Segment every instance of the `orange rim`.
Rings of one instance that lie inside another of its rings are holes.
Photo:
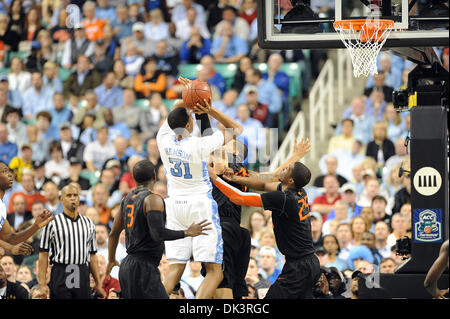
[[[334,22],[334,26],[336,30],[348,30],[361,31],[364,26],[365,32],[361,33],[360,38],[361,42],[366,42],[370,40],[382,42],[384,30],[392,28],[394,25],[394,21],[385,19],[355,19],[353,20],[339,20]]]

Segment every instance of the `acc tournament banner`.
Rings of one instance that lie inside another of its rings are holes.
[[[414,242],[442,242],[442,209],[413,209],[413,214]]]

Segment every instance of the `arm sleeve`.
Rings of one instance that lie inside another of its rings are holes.
[[[149,229],[150,235],[152,239],[157,242],[159,241],[174,240],[181,239],[185,237],[184,231],[176,231],[165,228],[163,214],[160,210],[149,211],[146,215],[147,222]]]
[[[230,185],[218,177],[213,184],[236,205],[257,207],[261,207],[263,203],[261,199],[261,195],[257,193],[246,193],[241,191]]]
[[[205,113],[201,113],[203,114],[195,114],[195,117],[197,121],[200,121],[200,123],[197,122],[198,125],[199,123],[199,127],[201,132],[201,136],[208,136],[213,134],[211,127],[211,122],[210,124],[209,116]]]

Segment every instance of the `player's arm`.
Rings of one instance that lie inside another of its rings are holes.
[[[250,175],[249,177],[238,176],[234,174],[232,170],[228,169],[223,174],[224,179],[228,181],[236,183],[240,185],[243,185],[255,190],[268,191],[268,192],[277,190],[277,188],[280,183],[279,181],[273,181],[273,179],[267,179],[266,177],[254,176]]]
[[[121,202],[119,213],[115,216],[113,224],[111,231],[109,235],[108,246],[108,263],[106,272],[106,276],[109,277],[111,271],[114,266],[118,266],[120,265],[116,259],[115,260],[117,246],[119,241],[120,234],[124,227],[123,217],[122,210],[122,204]]]
[[[8,243],[12,245],[16,245],[21,243],[25,241],[35,233],[35,232],[44,227],[51,221],[54,219],[51,212],[45,209],[42,214],[36,217],[35,222],[29,227],[21,232],[15,233],[7,220],[6,219],[3,227],[0,232],[0,240],[6,241]]]
[[[94,252],[90,254],[89,266],[90,272],[92,275],[94,279],[95,283],[95,290],[103,297],[101,298],[105,298],[107,297],[106,293],[102,287],[103,283],[104,282],[101,282],[100,276],[98,268],[98,261],[97,256]]]
[[[163,199],[159,195],[151,194],[144,199],[144,211],[146,216],[147,222],[152,240],[157,241],[155,242],[181,239],[187,237],[193,237],[201,235],[206,235],[205,231],[209,230],[211,229],[206,227],[212,223],[205,220],[197,224],[193,223],[187,230],[181,231],[170,230],[165,227],[164,214],[164,208],[165,210]]]
[[[29,255],[33,252],[33,248],[28,244],[23,242],[16,245],[12,245],[4,241],[0,240],[0,247],[4,249],[14,255],[25,255],[25,256]]]
[[[37,277],[38,283],[42,286],[47,286],[47,280],[46,276],[48,267],[49,257],[49,253],[50,252],[41,250],[39,253],[38,262],[39,267],[38,268],[38,273]]]
[[[424,286],[428,293],[434,297],[432,298],[442,299],[448,293],[448,289],[444,290],[440,290],[437,286],[437,282],[440,277],[445,269],[446,269],[448,265],[449,255],[449,242],[447,239],[442,245],[440,250],[439,257],[435,261],[431,267],[426,277],[424,282]]]

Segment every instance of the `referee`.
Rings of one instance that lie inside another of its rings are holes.
[[[50,256],[50,262],[53,266],[51,272],[51,278],[49,284],[51,299],[90,299],[90,282],[89,273],[91,272],[95,281],[97,292],[104,297],[106,296],[101,284],[98,270],[98,266],[96,254],[95,235],[95,225],[91,220],[84,216],[78,215],[79,197],[79,189],[70,183],[62,189],[61,197],[64,208],[64,212],[56,216],[54,220],[47,225],[43,230],[41,236],[39,259],[39,268],[38,281],[41,286],[47,286],[46,274]]]

